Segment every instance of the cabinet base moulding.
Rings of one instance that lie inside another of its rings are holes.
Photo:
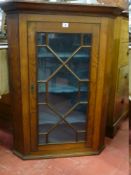
[[[20,158],[24,160],[30,160],[37,159],[41,159],[45,158],[43,159],[59,158],[73,157],[88,156],[98,155],[104,150],[105,146],[105,145],[102,147],[97,151],[93,151],[93,150],[89,148],[88,147],[86,151],[84,150],[85,151],[81,150],[76,152],[77,151],[73,152],[73,150],[71,154],[70,151],[65,152],[65,151],[64,149],[63,153],[55,152],[57,153],[51,154],[42,154],[42,152],[33,152],[27,155],[23,155],[20,153],[14,150],[13,153]]]

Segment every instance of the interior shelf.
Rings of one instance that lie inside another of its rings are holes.
[[[56,56],[54,55],[50,55],[53,53],[49,54],[45,54],[47,55],[42,54],[38,54],[37,56],[39,59],[43,59],[46,58],[46,62],[49,58],[49,61],[52,57],[52,59]],[[87,55],[83,54],[77,54],[72,57],[73,59],[74,57],[78,59],[75,60],[76,62],[79,61],[81,60],[81,57],[83,59],[84,57],[87,61],[87,58],[89,58],[89,55],[85,54]],[[61,58],[66,58],[64,57],[69,58],[67,57],[71,56],[71,53],[63,53],[65,54],[61,53],[56,54]],[[54,60],[53,62],[55,62]],[[53,56],[54,56],[54,57],[53,58]],[[44,60],[43,61],[44,63]],[[80,60],[79,60],[79,59],[80,59]]]
[[[48,93],[55,93],[59,94],[64,93],[75,93],[79,92],[79,91],[78,87],[76,87],[69,85],[63,85],[65,84],[59,85],[57,83],[57,88],[55,83],[54,86],[52,83],[50,88],[49,86]],[[38,91],[40,93],[47,93],[45,91],[45,87],[41,84],[40,86],[39,84]],[[80,92],[87,92],[87,87],[81,87],[80,90]]]

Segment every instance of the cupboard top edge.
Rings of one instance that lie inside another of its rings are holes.
[[[2,2],[1,1],[0,6],[7,14],[10,13],[22,13],[26,12],[33,13],[41,13],[46,12],[50,13],[54,12],[58,13],[70,13],[81,14],[79,13],[86,14],[96,14],[104,16],[104,15],[108,15],[119,16],[123,14],[123,9],[119,7],[114,6],[98,5],[80,4],[62,3],[50,3],[44,2],[41,0],[37,1],[39,2],[30,1],[30,2],[26,0],[20,1],[14,0],[12,1]]]

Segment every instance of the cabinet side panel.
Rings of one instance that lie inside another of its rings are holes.
[[[103,96],[102,111],[102,115],[103,115],[101,123],[101,127],[104,127],[105,129],[105,125],[103,124],[106,124],[108,112],[109,112],[109,104],[108,104],[110,96],[111,87],[111,83],[113,75],[112,76],[111,69],[113,57],[112,47],[113,37],[114,21],[114,19],[113,18],[103,19],[103,24],[105,28],[106,32],[106,41],[105,58],[105,65],[104,82]],[[105,136],[105,131],[101,131],[101,141],[102,143],[100,144],[103,144],[104,140],[102,138],[106,137]],[[110,107],[111,109],[111,106]]]
[[[20,59],[21,81],[21,89],[22,113],[23,130],[24,148],[24,153],[26,154],[30,152],[30,122],[29,105],[29,70],[28,72],[29,67],[28,62],[29,62],[27,49],[28,49],[27,40],[27,27],[28,22],[25,14],[21,15],[20,13],[19,18],[19,42],[20,52]]]
[[[109,54],[109,56],[111,60],[110,78],[110,83],[109,98],[108,105],[107,116],[107,120],[106,135],[110,137],[112,137],[113,133],[114,133],[113,128],[114,112],[115,97],[116,85],[117,78],[118,66],[118,57],[120,41],[120,27],[121,21],[120,17],[118,17],[114,19],[114,20],[113,37],[111,42],[111,46],[110,48],[111,54]]]
[[[110,68],[108,73],[106,74],[108,74],[110,87],[109,92],[108,108],[107,111],[107,127],[109,127],[113,122],[113,114],[115,98],[116,81],[117,77],[118,61],[119,44],[120,40],[119,38],[120,34],[120,29],[119,31],[120,23],[120,18],[116,18],[115,20],[114,18],[113,27],[113,35],[110,40],[110,44],[109,45],[107,54],[108,56],[108,61]],[[110,35],[110,31],[109,34],[107,35]],[[109,37],[110,39],[110,36]]]
[[[13,114],[13,121],[14,139],[14,149],[19,151],[22,152],[23,150],[23,144],[22,146],[23,140],[23,135],[22,128],[23,128],[22,123],[22,119],[21,100],[21,89],[20,72],[19,53],[19,35],[18,20],[18,15],[14,14],[12,15],[7,15],[7,23],[8,29],[7,27],[8,35],[8,39],[9,47],[8,51],[9,59],[9,68],[10,82],[11,100],[11,106]]]

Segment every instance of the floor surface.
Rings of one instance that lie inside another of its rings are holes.
[[[11,148],[12,144],[12,137],[10,133],[1,131],[0,129],[0,143],[1,141],[0,148],[0,175],[129,175],[129,140],[129,136],[128,121],[124,121],[120,129],[114,139],[112,139],[106,138],[106,147],[102,153],[100,155],[96,156],[73,157],[67,158],[48,159],[36,160],[24,161],[15,156],[9,148]]]

